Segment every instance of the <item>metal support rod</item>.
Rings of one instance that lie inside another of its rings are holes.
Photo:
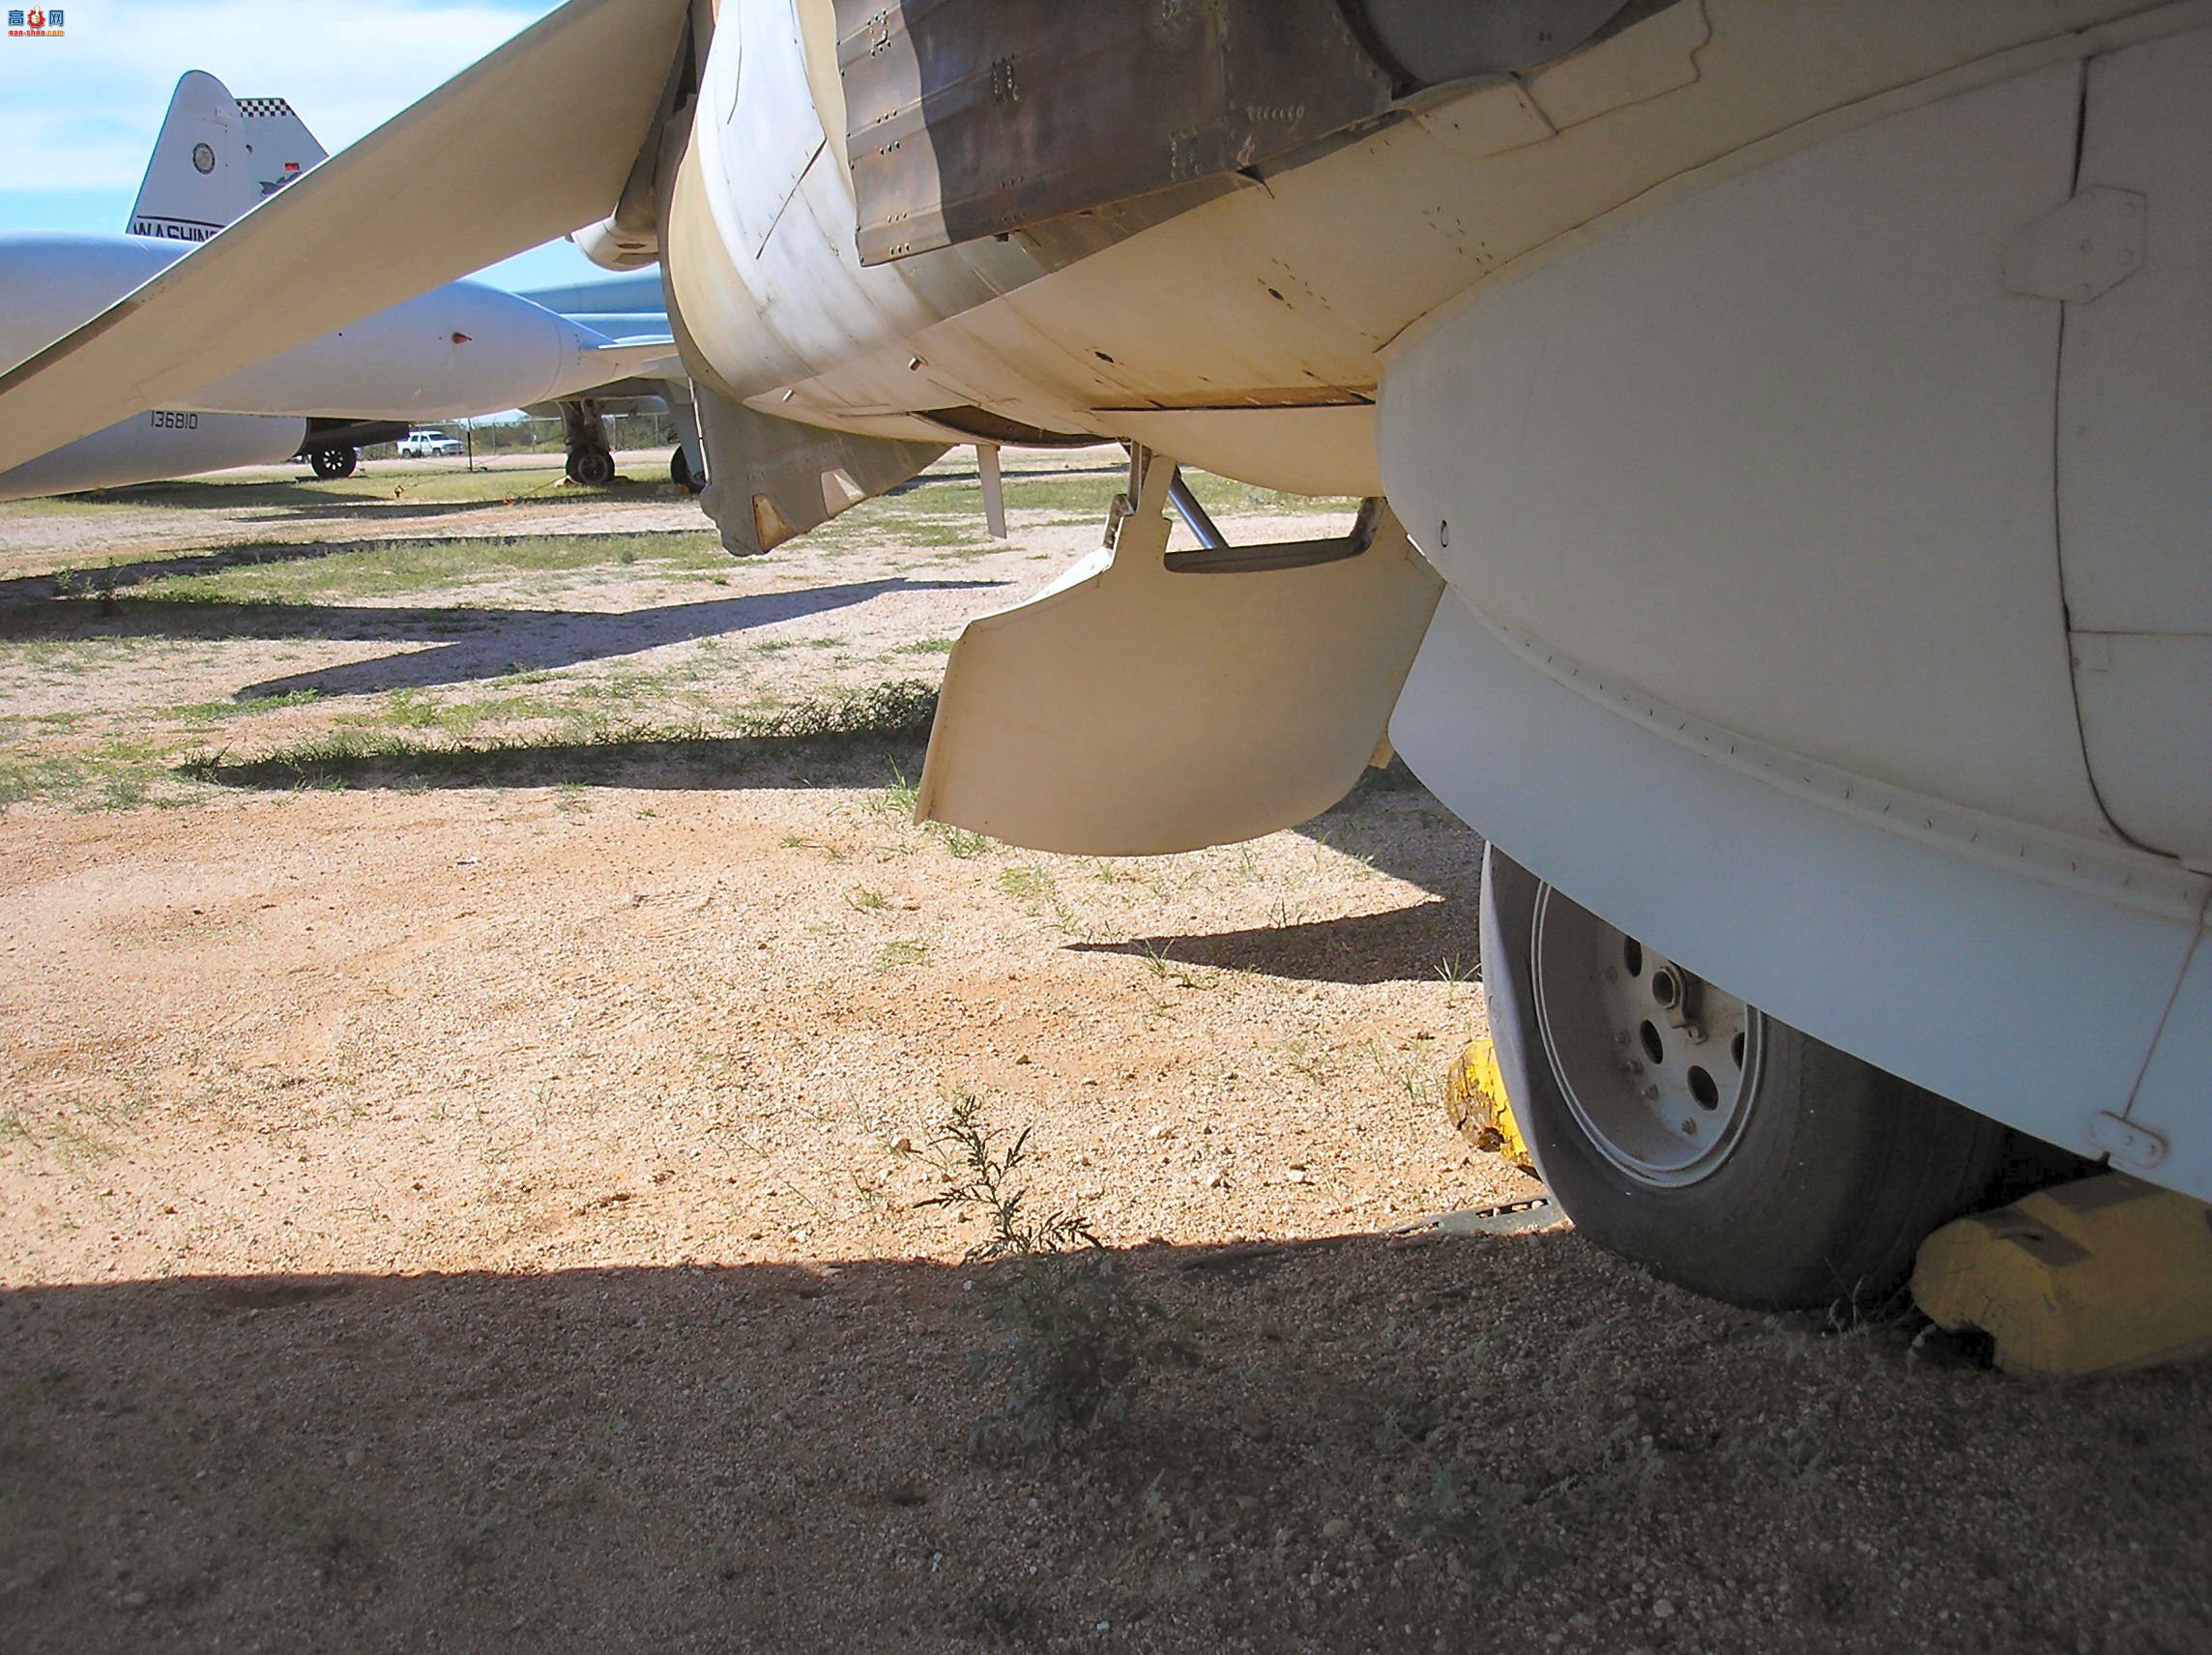
[[[1210,550],[1226,550],[1229,543],[1190,489],[1178,469],[1169,486],[1168,503],[1204,547]]]

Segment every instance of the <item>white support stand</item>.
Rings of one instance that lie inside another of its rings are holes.
[[[1000,447],[995,444],[976,444],[976,451],[987,531],[992,538],[1004,541],[1009,537],[1005,517]]]

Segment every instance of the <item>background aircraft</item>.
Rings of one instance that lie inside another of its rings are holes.
[[[0,473],[0,500],[134,483],[305,455],[324,478],[349,475],[366,443],[395,440],[414,422],[477,415],[586,392],[676,366],[666,331],[618,343],[528,301],[480,282],[451,283],[220,380]],[[131,212],[129,234],[0,233],[0,355],[12,359],[62,334],[111,300],[131,290],[312,169],[326,155],[286,101],[271,98],[234,99],[216,77],[195,70],[181,77]],[[569,471],[581,480],[606,481],[614,473],[603,430],[595,421],[571,448]]]
[[[577,475],[578,453],[591,447],[605,450],[603,415],[643,411],[667,412],[678,428],[679,442],[670,458],[671,481],[693,494],[703,489],[706,476],[689,381],[680,377],[655,380],[643,376],[626,384],[597,388],[588,397],[571,398],[528,410],[562,417],[569,453],[569,476]],[[521,296],[620,343],[665,341],[672,335],[658,270],[644,270],[524,292]]]
[[[1029,605],[974,623],[950,659],[921,794],[928,814],[1038,848],[1134,855],[1252,835],[1310,817],[1389,746],[1491,841],[1482,972],[1500,1060],[1542,1173],[1584,1233],[1705,1292],[1768,1305],[1879,1292],[2030,1136],[2200,1197],[2211,1196],[2212,905],[2212,32],[2200,8],[2140,0],[1207,0],[1188,6],[1036,0],[576,0],[0,381],[0,465],[564,230],[616,267],[656,254],[702,421],[709,511],[734,552],[767,548],[911,476],[950,443],[1126,441],[1135,457],[1103,549]],[[1166,550],[1179,459],[1259,483],[1369,501],[1349,537],[1291,546]]]

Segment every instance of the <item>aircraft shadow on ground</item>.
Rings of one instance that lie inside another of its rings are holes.
[[[1250,972],[1278,978],[1366,985],[1404,981],[1437,981],[1451,962],[1453,977],[1474,971],[1476,912],[1473,897],[1430,901],[1382,913],[1215,933],[1179,933],[1111,943],[1075,943],[1062,945],[1070,952],[1121,954],[1186,968]]]
[[[845,608],[888,594],[989,589],[1004,581],[913,580],[898,577],[614,612],[460,606],[424,607],[123,598],[88,604],[73,598],[0,612],[0,638],[66,638],[76,642],[128,637],[172,639],[310,639],[420,643],[451,639],[419,649],[251,683],[235,692],[240,701],[306,690],[334,695],[455,684],[643,653],[665,645],[734,633]]]
[[[1470,956],[1473,942],[1472,917],[1479,900],[1484,839],[1428,790],[1401,757],[1393,756],[1385,767],[1369,769],[1342,801],[1294,830],[1316,843],[1360,858],[1382,872],[1464,907]],[[1375,830],[1393,818],[1411,818],[1395,831]]]
[[[1453,1291],[1449,1275],[1509,1252],[1521,1279],[1547,1257],[1644,1297],[1650,1290],[1567,1234],[1437,1241],[1397,1259],[1377,1235],[1256,1248],[1145,1247],[1117,1255],[1124,1280],[1190,1323],[1181,1357],[1160,1359],[1121,1418],[1091,1437],[1073,1481],[1052,1463],[969,1449],[970,1433],[1006,1394],[970,1364],[994,1340],[970,1265],[894,1260],[418,1275],[237,1275],[0,1292],[0,1532],[8,1536],[0,1619],[29,1648],[142,1648],[191,1626],[246,1647],[412,1648],[431,1627],[453,1648],[822,1648],[825,1616],[876,1649],[973,1632],[998,1586],[1046,1611],[1111,1595],[1082,1622],[1142,1620],[1144,1588],[1093,1578],[1071,1589],[1036,1578],[1029,1551],[1043,1532],[1032,1494],[1048,1491],[1055,1541],[1065,1544],[1166,1477],[1178,1504],[1208,1488],[1227,1512],[1276,1484],[1298,1489],[1300,1526],[1315,1529],[1348,1500],[1382,1508],[1394,1467],[1362,1472],[1380,1420],[1488,1406],[1404,1397],[1398,1376],[1368,1371],[1370,1350],[1391,1339],[1389,1293],[1361,1293],[1314,1330],[1281,1297],[1383,1267],[1400,1283]],[[634,1221],[651,1193],[608,1207],[607,1222]],[[1455,1600],[1440,1554],[1433,1574],[1439,1613]],[[1309,1465],[1324,1448],[1346,1467],[1314,1483]],[[1524,1291],[1476,1312],[1484,1325],[1528,1297]],[[1414,1353],[1441,1363],[1450,1343],[1440,1329]],[[882,1545],[912,1564],[892,1571],[868,1561]],[[1402,1330],[1389,1345],[1393,1371],[1409,1362]]]
[[[1344,800],[1293,831],[1427,892],[1433,899],[1379,913],[1308,921],[1295,920],[1225,932],[1161,934],[1120,942],[1065,944],[1071,951],[1116,953],[1189,968],[1247,971],[1286,979],[1362,984],[1470,977],[1477,973],[1479,905],[1484,840],[1443,806],[1397,758],[1387,768],[1368,770]]]
[[[355,524],[403,519],[443,519],[526,504],[536,506],[633,504],[641,492],[653,492],[655,485],[624,479],[603,487],[586,489],[568,485],[565,492],[555,492],[563,485],[546,483],[534,474],[521,474],[513,494],[480,500],[445,501],[411,499],[405,495],[336,499],[314,497],[310,490],[299,490],[300,499],[268,499],[256,488],[249,497],[229,504],[243,508],[267,507],[247,520],[260,522],[319,521]],[[688,499],[664,482],[657,487],[671,502]],[[697,527],[707,530],[709,523],[702,513]]]
[[[1004,1343],[972,1265],[891,1260],[424,1275],[244,1275],[0,1292],[1,1624],[24,1650],[184,1646],[513,1649],[1434,1648],[1535,1647],[1574,1611],[1589,1611],[1605,1648],[1649,1640],[1651,1607],[1629,1586],[1662,1534],[1674,1594],[1730,1625],[1754,1612],[1744,1581],[1772,1582],[1740,1647],[1897,1647],[1919,1639],[1924,1604],[1888,1619],[1906,1562],[1993,1648],[2201,1648],[2210,1532],[2197,1518],[2206,1439],[2200,1373],[2181,1368],[2074,1387],[2010,1383],[1912,1347],[1908,1324],[1817,1341],[1799,1324],[1699,1302],[1561,1233],[1404,1241],[1369,1235],[1254,1248],[1147,1247],[1115,1255],[1121,1281],[1165,1312],[1178,1352],[1141,1366],[1123,1410],[1062,1460],[971,1447],[970,1432],[1006,1402],[1004,1376],[972,1361]],[[653,1192],[605,1205],[607,1224],[644,1223]],[[2116,1602],[2141,1639],[2104,1640]],[[1343,1587],[1299,1590],[1328,1568]]]
[[[558,491],[563,502],[587,502],[631,499],[641,489],[664,491],[671,500],[681,498],[665,478],[621,478],[606,487],[588,489],[565,482],[557,470],[535,468],[521,470],[484,469],[475,475],[487,478],[511,476],[515,487],[512,496],[464,501],[411,500],[407,493],[420,479],[401,473],[384,477],[366,473],[339,482],[322,482],[305,474],[291,481],[206,483],[185,479],[67,496],[76,504],[155,507],[174,510],[232,510],[270,508],[270,516],[383,514],[435,516],[500,508],[526,498],[548,500]],[[431,472],[423,478],[451,475]]]
[[[882,785],[894,770],[912,776],[919,771],[934,705],[934,693],[922,685],[893,685],[862,705],[849,728],[832,721],[820,730],[731,736],[613,733],[603,740],[573,741],[529,738],[488,745],[437,746],[377,745],[261,759],[195,758],[183,764],[179,772],[200,782],[238,788],[289,792],[305,786],[361,791],[590,785],[675,791],[727,788],[767,776],[771,785]]]
[[[444,536],[424,542],[402,536],[345,539],[260,542],[174,553],[91,568],[0,579],[0,618],[12,611],[75,599],[76,607],[57,608],[46,618],[56,624],[73,624],[112,612],[81,607],[89,595],[97,603],[107,595],[164,580],[219,574],[231,569],[291,563],[365,552],[387,552],[426,543],[440,549],[498,549],[523,537],[509,533],[480,536]],[[635,532],[563,533],[559,537],[564,542],[636,541]]]
[[[634,654],[666,645],[735,633],[846,608],[888,594],[986,589],[1005,584],[998,581],[916,580],[890,578],[610,613],[560,610],[457,609],[430,613],[436,618],[414,624],[465,634],[447,644],[255,682],[236,692],[241,701],[306,690],[327,695],[369,693],[460,683]]]

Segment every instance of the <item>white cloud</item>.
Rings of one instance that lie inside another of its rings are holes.
[[[59,42],[0,38],[0,154],[10,158],[0,190],[135,189],[178,76],[194,68],[214,73],[237,96],[285,96],[330,151],[353,142],[555,7],[555,0],[452,3],[436,0],[63,0],[67,33]]]

